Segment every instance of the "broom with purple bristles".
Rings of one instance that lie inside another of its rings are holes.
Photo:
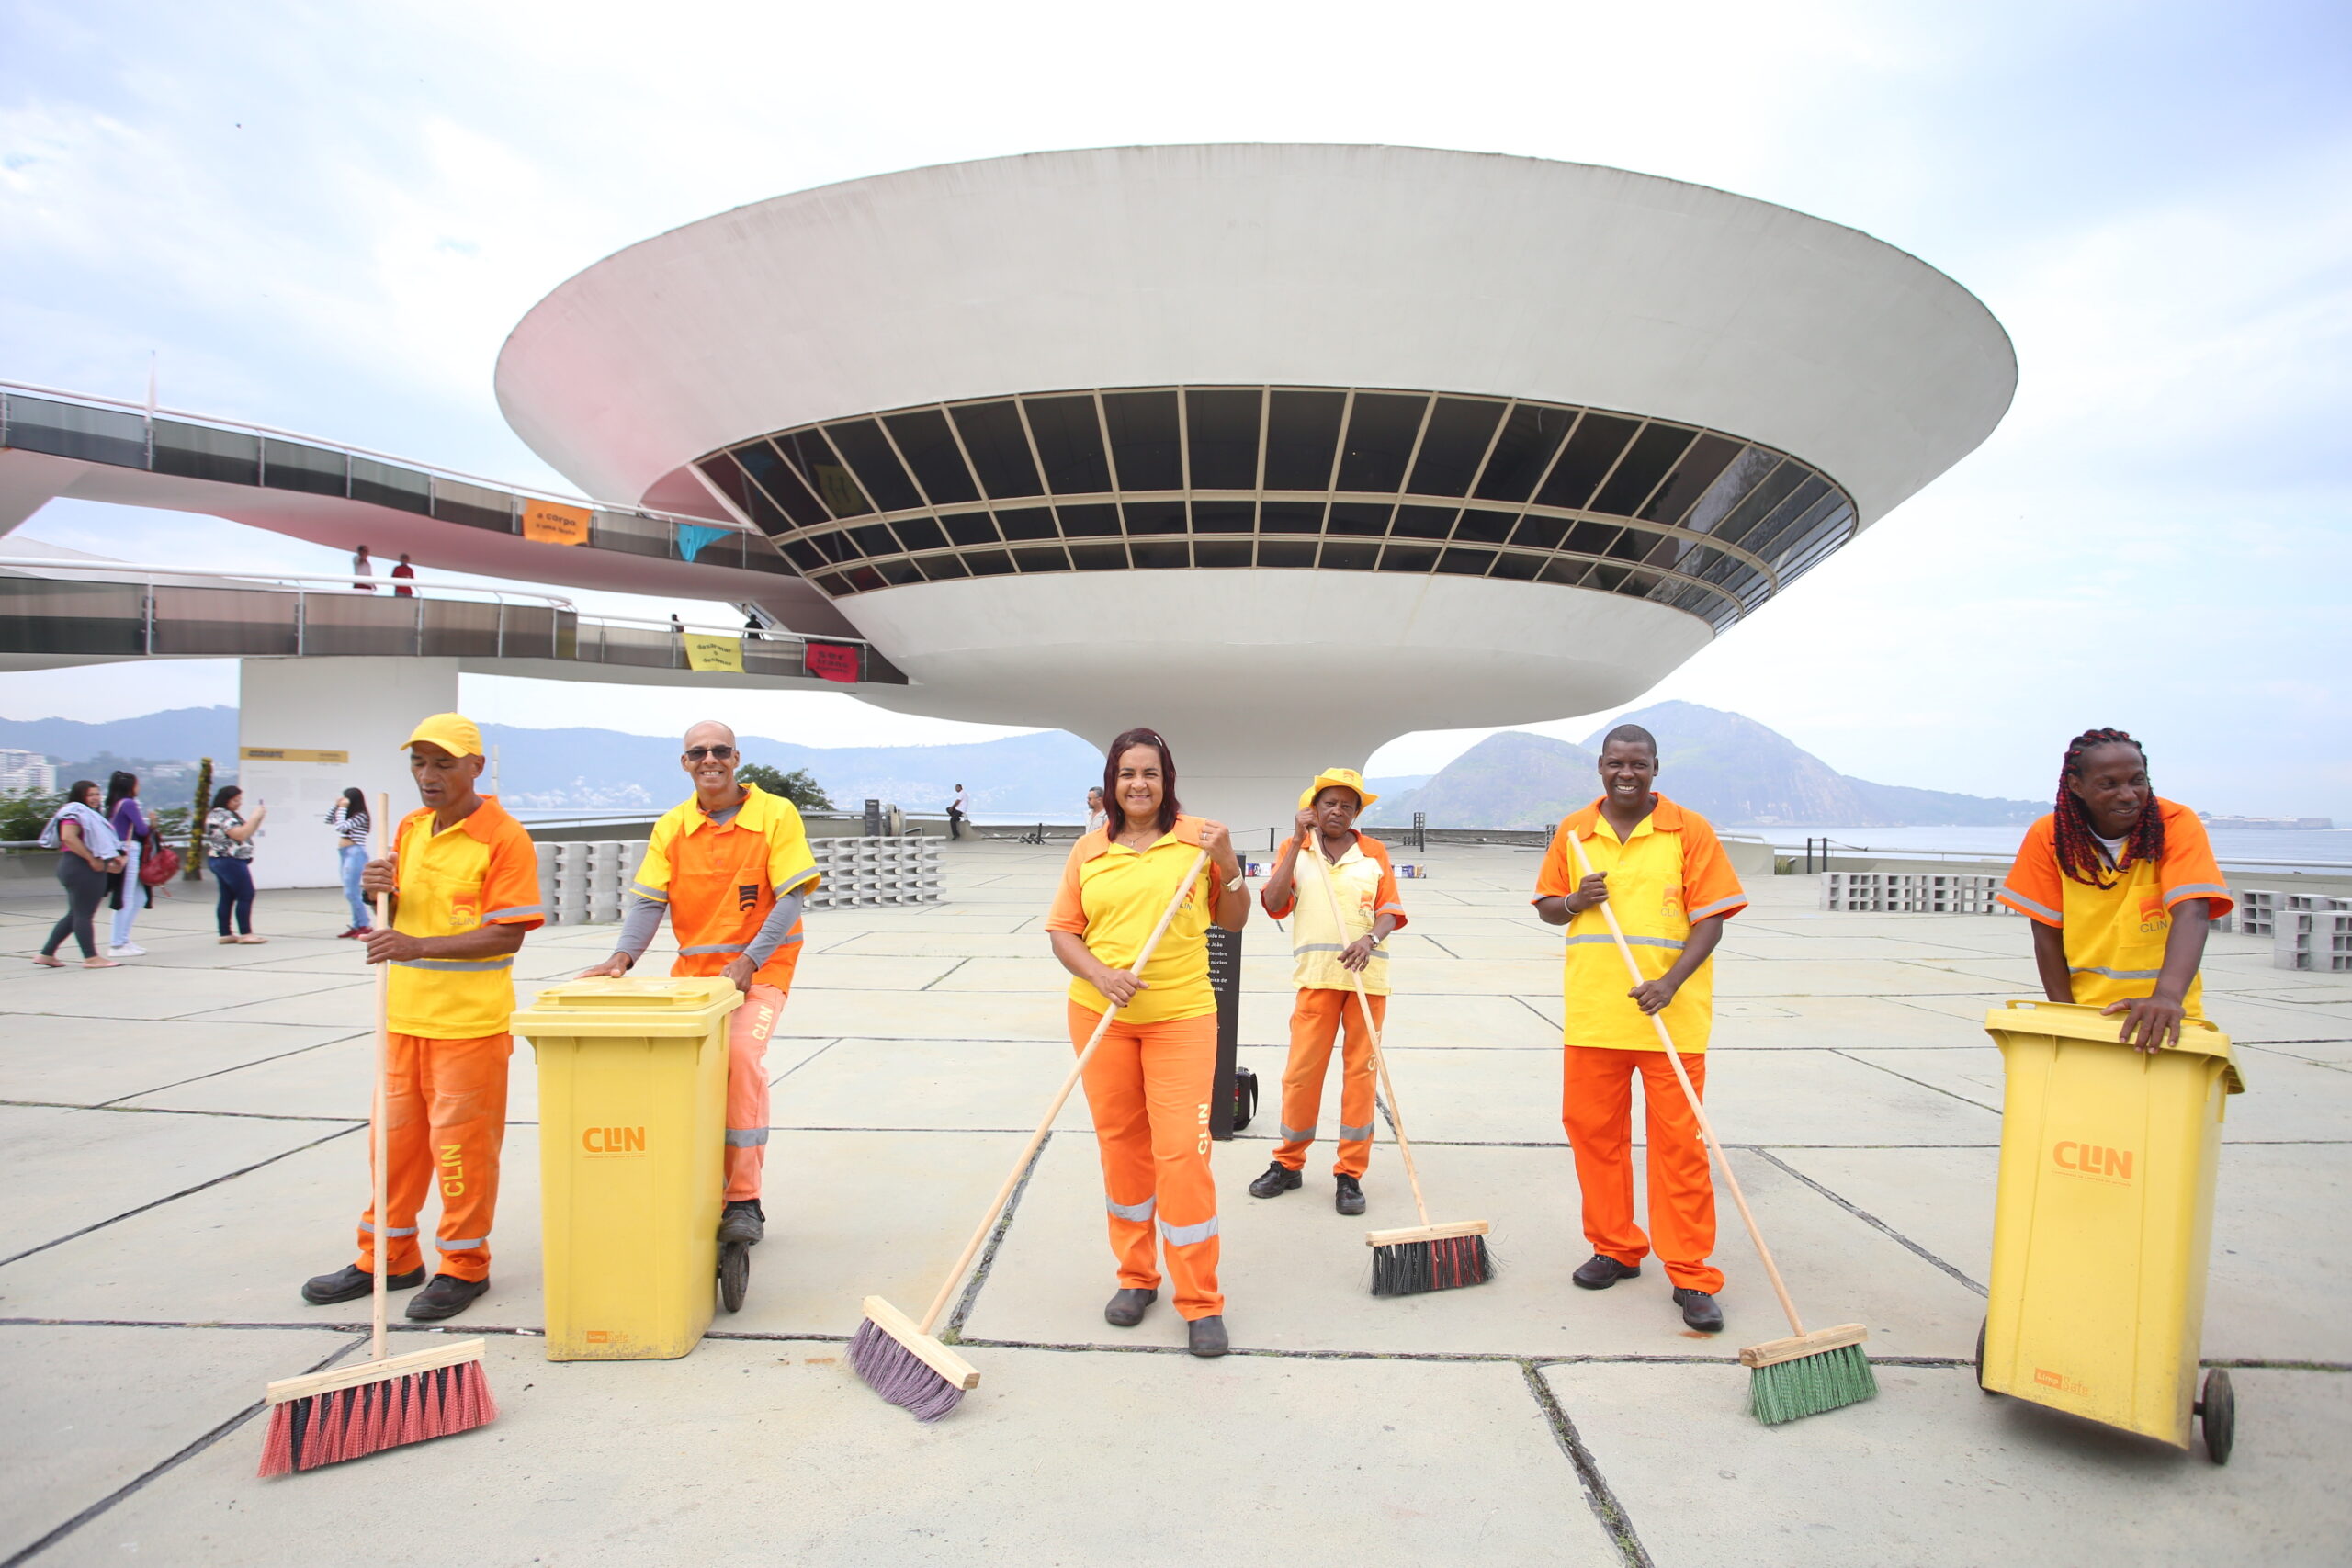
[[[271,1382],[265,1393],[271,1412],[258,1475],[268,1477],[303,1471],[486,1425],[497,1416],[482,1363],[485,1341],[476,1338],[387,1359],[387,1258],[389,1188],[389,964],[376,968],[377,1070],[372,1111],[375,1235],[370,1359],[367,1363]],[[390,799],[379,792],[370,829],[372,859],[380,849]],[[390,929],[387,896],[375,896],[375,919],[379,929]]]
[[[1476,1285],[1493,1280],[1496,1267],[1486,1239],[1490,1225],[1485,1220],[1431,1224],[1385,1055],[1380,1028],[1374,1017],[1361,973],[1350,971],[1371,1044],[1371,1055],[1389,1111],[1392,1129],[1421,1224],[1418,1226],[1367,1232],[1366,1244],[1373,1248],[1372,1293],[1376,1296],[1393,1296]],[[1302,852],[1317,867],[1315,877],[1325,893],[1335,930],[1345,933],[1331,866],[1324,858],[1317,830],[1309,829],[1302,840]]]
[[[944,1417],[979,1381],[981,1374],[931,1333],[971,1263],[1121,1008],[1115,1001],[1107,1008],[960,1255],[947,1272],[922,1319],[913,1321],[877,1294],[863,1299],[864,1320],[850,1341],[848,1358],[852,1368],[888,1402],[904,1408],[926,1424]],[[1139,976],[1206,864],[1209,853],[1202,850],[1128,968]]]

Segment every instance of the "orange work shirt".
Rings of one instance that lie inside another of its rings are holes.
[[[658,820],[632,884],[635,894],[668,905],[679,953],[671,972],[677,976],[715,976],[748,949],[780,897],[797,889],[813,889],[820,879],[799,813],[791,801],[744,783],[744,802],[725,823],[715,821],[691,797]],[[798,921],[752,979],[788,991],[805,931]]]
[[[1106,828],[1083,835],[1068,857],[1046,921],[1046,931],[1079,934],[1094,958],[1115,970],[1130,968],[1198,853],[1204,819],[1180,814],[1172,829],[1140,852],[1114,841]],[[1206,931],[1215,913],[1218,886],[1215,863],[1206,862],[1141,974],[1145,986],[1121,1012],[1122,1019],[1142,1024],[1205,1016],[1216,1011],[1216,1001],[1208,978]],[[1092,984],[1074,976],[1068,991],[1069,998],[1095,1012],[1106,1011],[1111,1003]]]
[[[1568,836],[1581,839],[1590,868],[1606,875],[1613,911],[1645,980],[1661,977],[1679,960],[1692,926],[1703,919],[1730,917],[1748,902],[1710,823],[1660,795],[1654,809],[1622,843],[1597,802],[1562,820],[1539,872],[1535,898],[1570,896],[1582,883]],[[1567,929],[1564,966],[1564,1039],[1567,1045],[1648,1051],[1660,1050],[1656,1030],[1627,993],[1632,986],[1603,912],[1597,907],[1574,915]],[[1709,961],[1688,977],[1661,1014],[1680,1053],[1703,1052],[1711,1035],[1713,964]]]
[[[2200,818],[2184,805],[2157,799],[2165,843],[2157,861],[2131,862],[2102,869],[2109,888],[2075,881],[2063,873],[2056,853],[2056,818],[2045,815],[2030,827],[1997,899],[2040,923],[2061,930],[2075,1002],[2100,1006],[2152,995],[2161,973],[2174,906],[2188,899],[2204,898],[2215,919],[2234,908]],[[2201,984],[2194,978],[2183,1001],[2188,1015],[2201,1018]]]

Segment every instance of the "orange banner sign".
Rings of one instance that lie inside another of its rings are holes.
[[[560,545],[584,545],[588,539],[591,513],[589,510],[531,498],[526,501],[522,516],[522,535],[526,540]]]

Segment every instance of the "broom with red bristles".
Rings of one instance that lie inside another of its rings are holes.
[[[854,1371],[888,1403],[904,1408],[926,1424],[947,1416],[979,1381],[980,1373],[932,1334],[961,1279],[1004,1208],[1019,1180],[1121,1009],[1114,1001],[1106,1008],[1085,1047],[1080,1051],[1034,1134],[1016,1157],[984,1216],[943,1280],[925,1315],[917,1322],[877,1295],[863,1299],[864,1317],[849,1344],[848,1359]],[[1210,858],[1204,849],[1198,853],[1129,968],[1139,976]]]
[[[387,1258],[389,1189],[388,1077],[390,1065],[389,964],[376,964],[377,1072],[372,1111],[375,1235],[370,1359],[367,1363],[271,1382],[266,1390],[271,1415],[258,1474],[265,1477],[292,1473],[487,1425],[497,1414],[482,1363],[486,1342],[476,1338],[387,1359]],[[379,792],[377,814],[370,825],[371,858],[380,850],[390,799]],[[390,929],[387,896],[375,896],[375,919],[379,929]]]

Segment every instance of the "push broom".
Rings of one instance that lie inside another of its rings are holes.
[[[1485,1238],[1490,1227],[1485,1220],[1432,1224],[1382,1047],[1381,1037],[1360,972],[1350,971],[1371,1043],[1373,1061],[1389,1110],[1391,1125],[1421,1223],[1419,1226],[1367,1232],[1365,1241],[1373,1249],[1372,1293],[1376,1297],[1423,1292],[1485,1283],[1494,1277],[1494,1265]],[[1316,876],[1329,904],[1335,930],[1344,931],[1331,868],[1324,859],[1316,830],[1308,830],[1301,846],[1317,867]]]
[[[1705,1142],[1722,1175],[1792,1329],[1792,1337],[1741,1348],[1739,1362],[1751,1369],[1750,1414],[1765,1424],[1776,1424],[1866,1401],[1877,1393],[1874,1378],[1861,1346],[1868,1335],[1865,1325],[1850,1324],[1807,1333],[1802,1320],[1661,1015],[1649,1013],[1663,1050]],[[1599,906],[1635,987],[1645,982],[1610,902]],[[1567,834],[1580,876],[1593,874],[1578,836]]]
[[[1114,1002],[1106,1010],[961,1253],[951,1266],[922,1320],[912,1320],[877,1294],[863,1299],[864,1319],[848,1345],[851,1367],[885,1399],[928,1423],[945,1417],[979,1382],[980,1372],[932,1334],[967,1269],[977,1255],[1025,1170],[1121,1008]],[[1140,974],[1207,862],[1207,851],[1201,851],[1129,967]]]
[[[377,964],[375,983],[377,1066],[372,1111],[375,1231],[370,1360],[365,1363],[271,1382],[266,1387],[270,1416],[259,1473],[265,1478],[303,1471],[486,1425],[497,1416],[482,1363],[485,1341],[476,1338],[387,1359],[389,1154],[389,964]],[[372,859],[380,852],[389,799],[379,792],[370,831]],[[387,896],[375,896],[375,919],[379,929],[390,928]]]

